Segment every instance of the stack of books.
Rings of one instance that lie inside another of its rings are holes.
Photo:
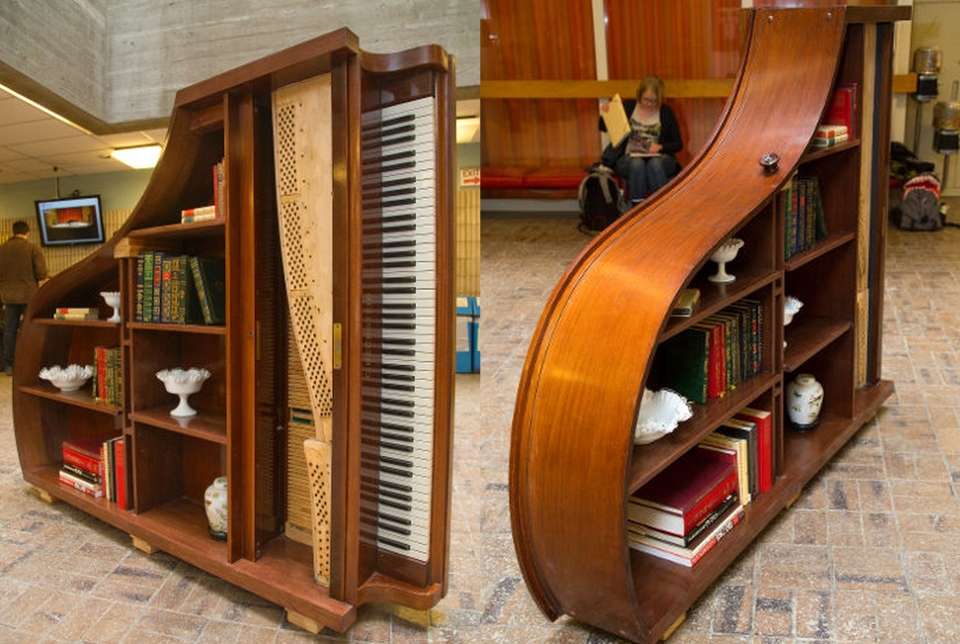
[[[697,446],[673,462],[630,497],[628,504],[628,542],[633,549],[691,568],[738,523],[744,512],[740,491],[740,475],[735,457],[723,451]]]
[[[54,314],[54,319],[63,320],[95,320],[99,319],[99,309],[96,307],[56,307]]]
[[[102,483],[103,471],[101,453],[103,442],[111,437],[105,436],[93,436],[67,440],[62,443],[62,451],[63,465],[59,474],[60,481],[96,498],[100,498],[104,495]]]
[[[831,147],[848,140],[848,129],[846,125],[825,124],[818,126],[811,141],[811,146],[817,149]]]
[[[212,167],[213,197],[213,204],[188,208],[181,210],[181,223],[189,223],[224,219],[225,213],[225,195],[224,162],[222,160]]]
[[[96,435],[63,441],[62,446],[63,465],[59,473],[60,482],[96,498],[106,497],[108,501],[115,502],[122,509],[128,509],[127,481],[125,462],[125,444],[122,436],[102,435]]]

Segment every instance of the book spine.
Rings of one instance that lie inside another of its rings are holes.
[[[111,460],[112,458],[108,446],[110,441],[108,440],[101,445],[101,461],[103,464],[103,470],[104,474],[102,480],[102,485],[105,497],[108,501],[112,501],[113,499],[111,487],[112,475],[112,465]]]
[[[154,256],[154,252],[145,252],[143,266],[143,305],[142,322],[152,322],[153,308],[153,286]]]
[[[100,484],[102,480],[101,477],[71,463],[64,462],[62,467],[63,471],[82,479],[92,484]]]
[[[183,216],[180,223],[189,223],[216,220],[220,217],[215,213],[209,213],[207,214],[202,214]]]
[[[98,315],[99,309],[91,307],[57,307],[54,313],[63,314],[71,314]]]
[[[214,218],[216,215],[216,205],[207,205],[209,206],[195,207],[181,210],[181,216],[182,220],[185,218],[207,217]]]
[[[53,314],[53,319],[62,320],[85,321],[94,321],[99,319],[97,314],[67,313],[58,313]]]
[[[120,509],[127,509],[126,494],[126,474],[124,438],[120,437],[114,443],[114,460],[116,487],[116,502]]]
[[[152,313],[150,322],[159,322],[161,318],[162,279],[162,263],[164,254],[160,251],[154,251],[153,280]]]
[[[95,366],[97,377],[97,388],[95,392],[95,397],[98,402],[107,402],[107,376],[106,353],[106,347],[99,346],[95,348]]]
[[[192,255],[189,259],[189,263],[200,305],[203,318],[206,324],[212,324],[213,315],[211,305],[207,291],[205,281],[201,270],[199,258]]]

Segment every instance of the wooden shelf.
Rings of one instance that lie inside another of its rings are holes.
[[[17,389],[26,394],[89,410],[108,415],[119,415],[123,410],[117,406],[99,402],[93,399],[89,384],[77,391],[69,392],[63,392],[52,385],[35,384],[33,385],[21,385]]]
[[[186,324],[164,323],[129,322],[127,326],[133,330],[147,330],[189,334],[222,335],[226,335],[226,325],[220,325]]]
[[[788,344],[784,351],[784,372],[793,372],[801,366],[811,357],[819,352],[852,328],[852,322],[848,320],[842,320],[806,317],[802,319],[796,317],[785,329],[785,335]]]
[[[726,284],[717,284],[706,280],[690,285],[701,290],[701,301],[691,317],[669,317],[665,328],[660,337],[661,342],[702,321],[707,317],[716,313],[733,301],[747,297],[764,287],[768,286],[780,278],[780,273],[771,269],[747,269],[738,272],[736,281]]]
[[[631,493],[636,490],[673,460],[694,446],[723,422],[753,402],[755,398],[771,388],[780,376],[768,371],[744,382],[735,390],[719,398],[711,400],[703,405],[693,405],[693,417],[683,423],[671,434],[648,445],[635,445],[632,450],[632,458],[628,475],[627,490]]]
[[[108,328],[119,329],[120,323],[116,322],[110,322],[105,319],[93,320],[64,320],[52,318],[37,318],[34,322],[41,325],[98,328],[110,329]]]
[[[196,416],[181,418],[171,416],[170,411],[176,405],[172,404],[168,407],[130,412],[129,417],[132,421],[144,423],[173,432],[186,435],[221,444],[227,444],[226,422],[224,417],[199,412]]]

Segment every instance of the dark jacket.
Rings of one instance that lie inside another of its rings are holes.
[[[41,249],[36,245],[21,237],[14,236],[0,246],[0,300],[6,304],[26,304],[39,287],[38,282],[47,278],[47,267]]]
[[[658,142],[662,147],[661,153],[675,155],[683,149],[683,142],[679,125],[674,112],[671,107],[665,104],[661,104],[660,109],[660,116],[661,130]],[[629,118],[636,106],[636,99],[628,99],[623,101],[624,110]],[[599,126],[601,131],[606,131],[606,127],[601,116],[599,120]]]

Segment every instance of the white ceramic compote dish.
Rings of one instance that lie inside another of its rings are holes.
[[[728,283],[734,281],[737,277],[726,272],[726,263],[734,259],[744,244],[744,241],[738,238],[730,238],[719,247],[709,258],[719,266],[716,274],[708,276],[709,280],[716,283]]]
[[[100,294],[107,305],[113,307],[113,315],[106,321],[111,322],[121,322],[119,307],[120,307],[120,294],[118,290],[114,292],[101,292]]]
[[[196,415],[197,411],[188,405],[188,397],[200,390],[205,380],[210,377],[210,372],[201,368],[193,368],[185,370],[181,368],[160,370],[156,375],[164,384],[169,393],[179,396],[180,401],[177,407],[169,413],[174,417],[188,417]]]
[[[76,391],[86,384],[93,374],[93,366],[83,366],[76,364],[72,364],[64,368],[58,366],[54,366],[41,369],[38,376],[42,379],[47,380],[63,392],[69,392]]]
[[[639,445],[648,444],[672,432],[682,422],[692,418],[692,411],[689,403],[683,396],[669,389],[662,389],[655,392],[645,388],[642,396],[640,408],[634,434],[634,443]]]

